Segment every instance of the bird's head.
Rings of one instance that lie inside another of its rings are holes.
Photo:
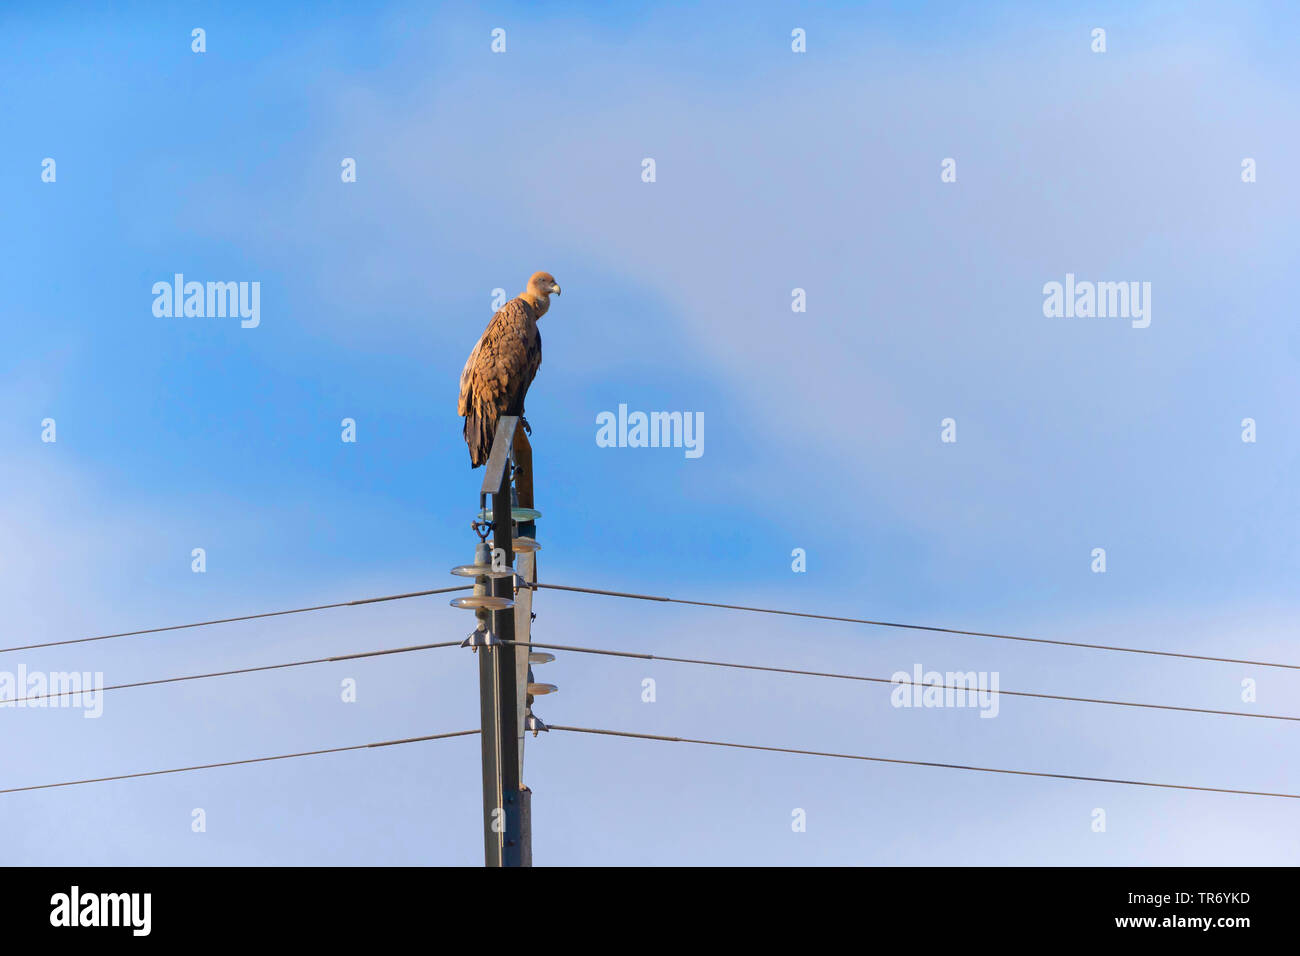
[[[561,291],[560,287],[550,273],[544,271],[540,271],[533,274],[530,279],[526,291],[544,301],[552,294],[560,295]]]

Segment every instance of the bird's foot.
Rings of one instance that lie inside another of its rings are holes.
[[[532,430],[526,418],[521,415],[520,418],[520,423],[524,429],[527,435],[531,436]]]

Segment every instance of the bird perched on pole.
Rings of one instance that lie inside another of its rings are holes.
[[[532,274],[524,292],[504,305],[494,314],[482,336],[472,350],[461,374],[458,413],[465,418],[463,433],[469,450],[472,468],[484,465],[488,459],[499,415],[519,415],[526,430],[531,431],[523,417],[525,395],[541,364],[541,341],[537,322],[548,311],[550,294],[560,295],[561,290],[552,275],[545,271]]]

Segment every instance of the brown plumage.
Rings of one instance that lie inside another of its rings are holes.
[[[469,356],[461,375],[458,414],[465,418],[463,433],[469,450],[472,468],[487,462],[499,415],[523,415],[526,393],[541,364],[541,342],[537,322],[549,309],[549,295],[560,294],[560,287],[548,272],[537,272],[530,278],[526,290],[496,312]]]

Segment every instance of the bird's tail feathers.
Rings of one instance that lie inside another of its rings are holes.
[[[464,437],[470,452],[471,462],[471,467],[476,468],[486,463],[490,453],[494,429],[487,416],[481,414],[475,410],[470,410],[465,418],[464,429]]]

